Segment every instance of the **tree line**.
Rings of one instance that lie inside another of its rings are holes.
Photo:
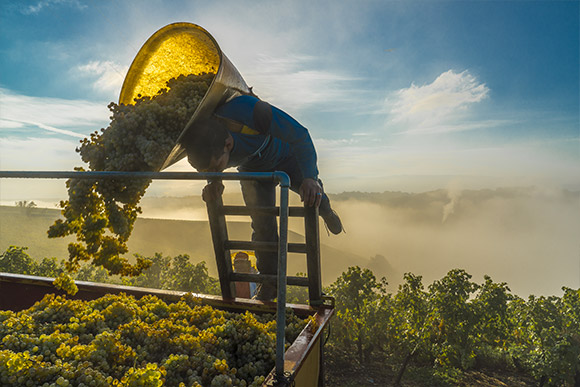
[[[131,286],[146,287],[160,289],[167,289],[207,294],[220,294],[219,281],[210,275],[205,260],[193,265],[190,261],[190,257],[186,254],[170,257],[157,253],[152,257],[147,258],[152,261],[152,265],[138,276],[126,277],[111,275],[103,267],[90,264],[81,265],[78,271],[72,274],[75,280],[117,284]],[[27,247],[15,246],[10,246],[5,252],[0,255],[0,272],[23,274],[57,278],[62,274],[67,272],[64,261],[46,257],[39,261],[35,260],[26,252]]]

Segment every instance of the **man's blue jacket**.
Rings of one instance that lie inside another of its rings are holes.
[[[231,132],[234,142],[234,146],[230,155],[228,167],[239,166],[247,170],[258,171],[270,171],[283,160],[294,154],[304,178],[318,179],[317,155],[311,138],[307,129],[285,112],[253,96],[247,95],[242,95],[217,108],[214,115],[225,120],[231,120],[244,126],[240,133]]]

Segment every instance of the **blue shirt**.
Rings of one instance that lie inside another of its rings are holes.
[[[281,110],[253,96],[242,95],[217,108],[215,114],[220,118],[237,122],[245,126],[240,133],[231,133],[234,140],[234,146],[230,155],[229,167],[238,166],[257,171],[271,171],[283,160],[291,155],[295,155],[303,177],[317,180],[318,176],[316,152],[308,130],[289,115]]]

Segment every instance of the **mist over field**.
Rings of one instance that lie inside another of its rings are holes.
[[[482,283],[485,273],[497,282],[506,282],[514,293],[526,298],[529,294],[542,295],[561,295],[561,286],[580,288],[580,192],[529,187],[468,190],[453,186],[449,188],[420,193],[391,192],[375,193],[354,192],[329,195],[335,209],[341,216],[347,233],[329,236],[321,220],[320,227],[323,281],[327,286],[351,265],[371,268],[377,277],[387,277],[389,290],[395,292],[405,272],[423,275],[423,284],[428,285],[454,268],[462,268],[472,275],[475,282]],[[143,212],[129,241],[130,253],[149,255],[160,252],[166,255],[189,254],[194,262],[205,260],[212,275],[217,275],[205,205],[198,195],[183,197],[145,197],[142,201]],[[53,211],[39,209],[36,216],[13,218],[3,213],[0,231],[0,247],[3,251],[11,244],[31,246],[29,253],[38,260],[51,254],[65,259],[67,239],[47,240],[45,231],[58,215],[52,204]],[[251,231],[248,217],[228,217],[230,238],[250,240]],[[303,255],[290,253],[288,271],[290,275],[306,271]],[[290,242],[302,242],[304,229],[300,219],[290,219]],[[223,198],[225,204],[243,204],[238,185],[230,184]],[[291,193],[291,205],[301,205],[297,194]]]
[[[397,285],[405,272],[423,275],[425,285],[445,275],[451,268],[462,268],[474,276],[472,280],[481,284],[486,273],[496,281],[507,282],[513,292],[522,296],[560,294],[562,286],[580,288],[580,197],[578,192],[529,188],[509,188],[490,190],[462,190],[454,188],[418,194],[396,193],[392,192],[380,194],[348,193],[333,196],[335,207],[342,217],[348,233],[335,237],[321,234],[321,241],[348,251],[357,251],[358,255],[375,258],[369,263],[377,276],[386,276],[390,284]]]
[[[580,288],[580,192],[532,187],[465,190],[456,185],[448,188],[422,193],[389,192],[379,193],[346,193],[330,195],[334,207],[343,220],[346,232],[337,236],[327,233],[322,222],[320,226],[321,243],[344,253],[350,253],[352,261],[322,254],[322,263],[325,283],[334,281],[335,275],[354,265],[371,268],[377,277],[386,276],[391,289],[395,292],[405,272],[422,275],[426,285],[443,276],[452,268],[462,268],[473,275],[472,281],[482,283],[485,273],[498,282],[507,282],[513,292],[521,296],[561,294],[561,286]],[[178,218],[191,216],[197,219],[208,219],[200,197],[184,198],[146,198],[143,203],[144,216]],[[223,201],[229,204],[242,204],[241,197],[230,188]],[[298,219],[290,219],[291,230],[303,235],[303,227]],[[291,205],[300,205],[297,195],[291,193]],[[230,220],[246,220],[241,217]]]

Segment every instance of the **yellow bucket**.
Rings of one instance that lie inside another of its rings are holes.
[[[155,96],[161,89],[165,88],[168,80],[179,76],[204,73],[215,74],[209,89],[177,140],[176,144],[166,159],[161,169],[162,170],[182,159],[185,155],[185,150],[180,144],[180,140],[186,131],[194,125],[197,119],[211,115],[216,107],[234,97],[244,93],[250,93],[250,89],[234,66],[222,51],[217,43],[210,33],[197,24],[181,22],[168,25],[155,32],[140,49],[132,63],[124,80],[119,99],[119,104],[132,104],[137,96]]]

